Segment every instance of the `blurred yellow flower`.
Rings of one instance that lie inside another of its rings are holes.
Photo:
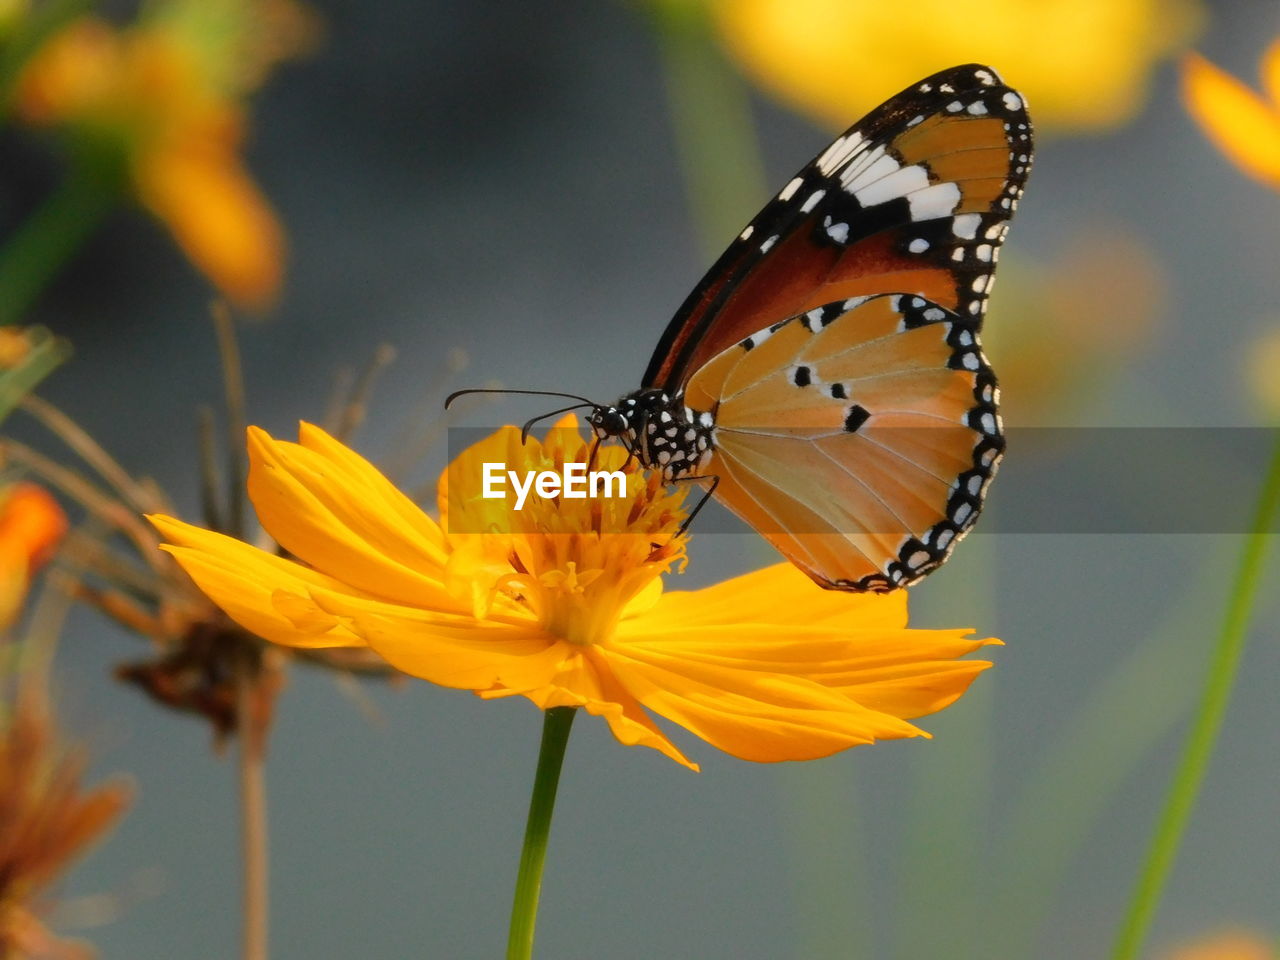
[[[1166,955],[1165,960],[1276,960],[1277,952],[1269,942],[1256,934],[1248,931],[1226,931],[1185,946]]]
[[[67,523],[65,515],[55,499],[43,489],[33,484],[21,483],[0,491],[0,630],[7,629],[16,620],[28,591],[32,574],[47,560],[66,531]]]
[[[1245,360],[1246,374],[1244,379],[1255,401],[1261,408],[1264,415],[1274,422],[1280,422],[1280,378],[1276,375],[1280,367],[1280,323],[1274,329],[1258,338],[1246,348]]]
[[[302,424],[298,443],[281,442],[251,427],[249,493],[264,527],[299,563],[161,515],[149,518],[170,542],[169,550],[204,591],[243,627],[274,642],[297,647],[367,646],[404,673],[487,697],[525,696],[542,709],[570,705],[604,717],[621,743],[647,745],[696,770],[642,708],[673,720],[733,756],[756,761],[806,760],[879,739],[928,735],[906,720],[935,712],[955,701],[989,662],[957,659],[992,641],[966,639],[967,629],[908,630],[906,592],[858,596],[820,590],[789,564],[774,566],[699,591],[664,593],[661,575],[685,560],[683,490],[674,493],[612,446],[599,449],[594,469],[624,471],[625,496],[579,500],[531,495],[523,510],[480,496],[482,463],[503,463],[515,471],[552,469],[589,459],[588,447],[571,416],[551,430],[546,441],[522,443],[519,429],[506,427],[462,453],[440,479],[438,495],[443,526],[427,516],[369,463],[313,425]]]
[[[1243,171],[1271,187],[1280,189],[1280,39],[1276,39],[1262,57],[1261,71],[1264,96],[1257,93],[1195,52],[1186,57],[1183,64],[1183,95],[1188,110],[1215,146]]]
[[[888,3],[859,0],[709,0],[725,46],[762,85],[783,100],[834,128],[844,128],[890,93],[940,69],[971,60],[990,64],[1028,97],[1039,130],[1071,133],[1111,129],[1130,120],[1145,101],[1151,70],[1159,59],[1180,49],[1193,38],[1202,15],[1198,0],[998,0],[979,5],[940,0]]]
[[[65,129],[80,143],[123,159],[128,183],[139,202],[166,224],[190,260],[235,304],[262,309],[276,297],[283,277],[284,236],[274,212],[244,166],[240,153],[246,129],[245,99],[274,62],[305,46],[310,37],[303,14],[290,18],[285,0],[167,0],[147,6],[136,24],[121,30],[91,15],[75,20],[45,44],[24,68],[16,91],[17,114],[29,124]]]
[[[48,891],[73,860],[81,856],[111,828],[129,802],[129,790],[121,783],[111,783],[88,790],[82,789],[81,780],[86,759],[82,751],[60,743],[43,696],[19,695],[0,710],[0,957],[30,960],[87,960],[95,955],[86,945],[57,939],[39,919],[49,905],[45,900]]]

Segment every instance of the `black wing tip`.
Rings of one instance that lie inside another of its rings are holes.
[[[984,86],[1009,86],[995,67],[979,62],[970,62],[945,68],[919,80],[916,85],[948,82],[953,84],[958,82],[975,83]]]

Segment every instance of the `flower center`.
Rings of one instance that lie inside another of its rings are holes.
[[[572,644],[586,645],[608,641],[622,615],[655,601],[661,592],[660,575],[685,559],[686,535],[677,533],[684,518],[685,488],[669,489],[658,474],[647,473],[619,447],[609,446],[595,450],[594,469],[621,472],[626,480],[623,496],[575,498],[529,496],[519,511],[500,501],[467,500],[464,510],[484,511],[483,533],[454,539],[455,550],[463,550],[463,540],[481,540],[469,549],[488,558],[482,565],[467,564],[469,577],[488,575],[490,608],[514,607],[535,618],[547,632]],[[592,460],[591,445],[584,442],[578,430],[561,423],[541,443],[534,439],[508,446],[520,463],[508,464],[514,470],[562,469],[565,463]],[[450,489],[478,490],[478,480],[450,473]]]

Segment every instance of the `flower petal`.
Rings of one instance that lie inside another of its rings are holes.
[[[962,695],[977,674],[993,666],[989,661],[956,659],[984,646],[1001,643],[997,640],[967,640],[967,630],[864,630],[857,620],[854,629],[794,627],[780,633],[776,626],[753,624],[667,628],[661,636],[638,642],[690,662],[731,670],[756,671],[806,678],[840,692],[868,709],[911,720],[941,710]],[[619,633],[619,640],[629,652],[636,641],[630,628]]]
[[[272,209],[237,155],[239,135],[236,123],[220,122],[186,132],[153,150],[138,152],[134,177],[140,202],[168,226],[188,258],[234,303],[257,309],[267,308],[278,295],[283,273],[284,233]]]
[[[1261,72],[1263,88],[1275,108],[1280,111],[1280,38],[1276,38],[1270,45],[1263,55],[1261,65]]]
[[[665,632],[668,625],[695,626],[706,624],[746,623],[776,623],[788,626],[799,623],[799,613],[803,611],[803,624],[813,626],[835,622],[856,623],[859,629],[901,629],[907,625],[907,591],[899,590],[884,594],[860,594],[820,589],[791,563],[784,562],[739,576],[699,590],[666,592],[656,604],[629,621],[637,631],[649,623],[662,628],[652,630],[655,635]]]
[[[439,528],[371,465],[317,428],[304,423],[300,430],[300,444],[275,440],[257,427],[248,430],[250,462],[249,493],[264,528],[282,545],[309,565],[365,592],[397,602],[459,612],[461,608],[441,584],[442,553]]]
[[[301,627],[298,620],[281,611],[276,601],[276,594],[305,595],[312,588],[323,587],[337,591],[346,589],[341,583],[301,565],[258,549],[233,538],[199,528],[169,517],[153,515],[147,518],[170,543],[161,547],[172,555],[205,594],[234,620],[248,631],[277,643],[298,647],[365,646],[364,641],[340,623],[322,629]]]
[[[864,707],[847,696],[807,678],[701,662],[681,657],[666,645],[629,643],[601,648],[599,652],[623,687],[647,708],[678,723],[715,746],[739,758],[761,762],[814,759],[878,739],[928,735],[904,720]]]
[[[351,630],[364,639],[372,649],[400,671],[446,687],[479,690],[500,686],[522,691],[550,684],[566,659],[573,655],[574,648],[540,630],[533,622],[501,622],[448,615],[390,603],[345,592],[317,589],[308,594],[316,606],[347,624]]]
[[[616,739],[626,746],[641,745],[655,749],[676,762],[696,772],[701,769],[681,752],[657,726],[640,705],[614,677],[610,668],[593,647],[577,649],[571,657],[563,662],[553,683],[536,689],[516,690],[498,689],[478,692],[486,699],[516,694],[523,695],[544,710],[559,706],[581,707],[592,715],[604,717]]]
[[[1188,110],[1208,137],[1228,158],[1245,172],[1271,186],[1280,188],[1280,107],[1270,104],[1239,80],[1219,68],[1198,54],[1187,54],[1183,62],[1183,95]]]

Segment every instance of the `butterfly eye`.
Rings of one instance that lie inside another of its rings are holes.
[[[621,435],[626,431],[628,424],[623,414],[614,407],[596,408],[591,414],[588,421],[596,437],[603,439]]]

